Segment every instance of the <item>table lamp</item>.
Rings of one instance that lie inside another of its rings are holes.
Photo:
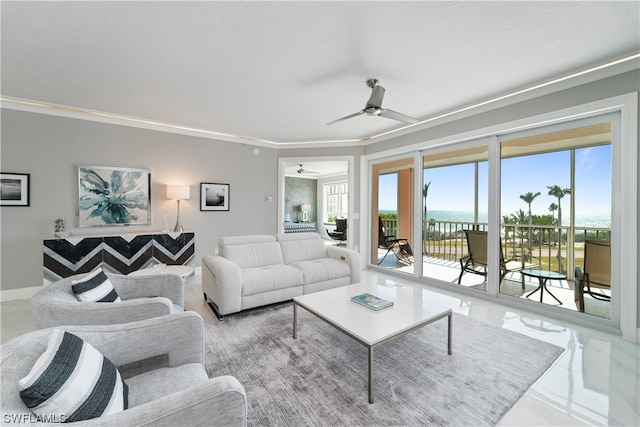
[[[180,200],[188,200],[190,197],[190,187],[187,185],[166,185],[166,199],[177,199],[177,219],[176,224],[173,231],[181,233],[184,231],[180,221]]]
[[[302,214],[302,221],[304,222],[308,221],[308,212],[310,209],[310,205],[305,203],[306,204],[302,204],[300,207]]]

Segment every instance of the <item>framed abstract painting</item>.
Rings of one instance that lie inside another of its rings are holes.
[[[78,199],[79,227],[123,226],[142,225],[151,225],[151,172],[147,169],[99,166],[78,166],[78,182],[79,194]]]
[[[207,183],[201,183],[201,204],[200,211],[229,211],[229,200],[230,186],[229,184]]]

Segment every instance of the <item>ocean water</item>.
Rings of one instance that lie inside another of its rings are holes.
[[[430,219],[435,219],[436,221],[449,222],[473,222],[473,211],[458,211],[436,210],[427,210],[427,217]],[[576,215],[575,222],[575,227],[584,227],[607,228],[611,228],[611,217],[608,215],[594,214],[586,214],[582,215]],[[478,213],[478,223],[488,223],[488,213]],[[394,214],[398,212],[394,210],[379,210],[380,213]],[[568,217],[563,216],[563,223],[568,224]]]

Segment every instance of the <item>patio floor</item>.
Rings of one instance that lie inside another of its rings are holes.
[[[448,261],[431,257],[424,257],[423,266],[423,277],[430,277],[450,283],[454,286],[463,286],[486,290],[486,282],[484,277],[480,275],[465,273],[462,278],[460,285],[456,284],[460,273],[460,263],[456,261]],[[528,298],[525,296],[538,287],[538,281],[525,276],[525,290],[522,289],[521,276],[518,272],[507,273],[501,285],[500,290],[502,294],[508,295],[519,298],[525,298],[534,302],[540,302],[540,290]],[[577,307],[574,298],[574,282],[566,280],[548,280],[547,287],[562,303],[562,307],[570,310],[577,311]],[[585,313],[610,319],[610,302],[600,301],[585,295]],[[397,271],[413,275],[414,271],[414,265],[398,260],[393,253],[389,253],[379,266],[383,268]],[[543,296],[543,303],[556,306],[560,306],[546,291]],[[386,250],[378,250],[378,261],[384,257]]]

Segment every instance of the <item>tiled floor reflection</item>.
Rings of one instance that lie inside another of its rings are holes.
[[[640,426],[640,345],[630,343],[617,336],[509,307],[503,307],[495,302],[478,299],[420,285],[433,301],[450,307],[457,313],[560,346],[566,350],[499,422],[498,426],[550,426],[605,425]],[[2,342],[35,328],[28,300],[1,302]],[[187,280],[185,299],[186,309],[198,312],[209,321],[213,321],[214,317],[202,297],[200,276],[196,275]],[[383,284],[392,284],[406,279],[367,270],[363,272],[362,280]],[[527,354],[522,354],[522,369],[527,369]]]
[[[495,302],[464,296],[423,285],[430,298],[439,303],[451,307],[455,312],[556,345],[566,349],[547,372],[535,383],[501,420],[499,426],[540,426],[607,425],[640,426],[640,345],[627,342],[620,337],[586,327],[572,324],[514,308],[502,306]],[[400,282],[404,279],[382,273],[367,271],[363,276],[363,280],[379,281],[384,280]],[[526,370],[526,355],[522,355],[522,367]]]

